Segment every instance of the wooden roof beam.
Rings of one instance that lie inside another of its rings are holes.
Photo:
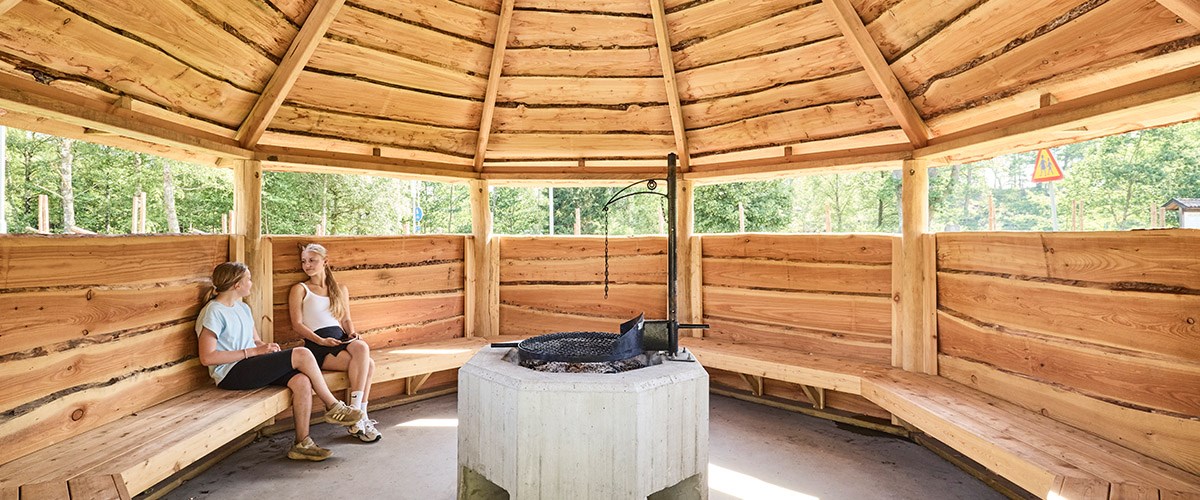
[[[255,158],[263,162],[264,170],[279,171],[321,173],[357,174],[454,183],[460,183],[480,177],[472,169],[470,165],[458,165],[416,160],[384,157],[362,154],[343,153],[273,146],[264,146],[259,148]],[[228,166],[228,162],[221,162],[220,166]]]
[[[1167,125],[1200,118],[1200,67],[1193,67],[1076,99],[1065,101],[931,140],[929,146],[913,151],[914,159],[928,159],[946,163],[962,163],[981,160],[1005,154],[1055,146],[1115,134]]]
[[[679,93],[665,13],[664,0],[650,0],[658,51],[666,90],[680,168],[685,172],[689,171],[690,163],[685,126],[679,97]]]
[[[236,138],[243,147],[250,148],[256,146],[317,47],[345,0],[318,0],[278,66],[239,129]]]
[[[870,35],[857,12],[848,0],[823,0],[833,18],[839,27],[848,43],[862,64],[867,74],[914,147],[922,147],[926,146],[932,134],[882,54],[878,46]]]
[[[514,0],[503,0],[499,16],[492,56],[477,139],[477,146],[474,161],[474,171],[481,171],[486,154],[495,108],[495,103],[498,91],[508,36],[511,24],[514,4]]]
[[[815,153],[786,155],[778,157],[693,166],[693,170],[683,175],[684,179],[695,181],[697,185],[732,182],[754,181],[801,175],[850,172],[870,170],[898,169],[903,161],[911,158],[912,151],[902,143],[898,149],[895,145]]]
[[[1158,3],[1169,10],[1176,15],[1196,28],[1200,28],[1200,4],[1193,0],[1158,0]]]
[[[0,107],[16,112],[45,118],[67,124],[126,137],[137,140],[206,155],[233,158],[250,158],[254,153],[241,147],[233,140],[153,116],[140,113],[120,104],[122,100],[118,99],[118,104],[90,98],[48,85],[6,74],[0,74]]]

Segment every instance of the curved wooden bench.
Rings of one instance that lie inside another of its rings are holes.
[[[680,339],[705,366],[860,395],[912,425],[1041,498],[1081,499],[1200,498],[1200,477],[1101,438],[945,378],[828,356],[816,356],[759,346],[691,338]]]
[[[4,464],[0,466],[0,499],[19,498],[128,498],[129,493],[138,494],[256,428],[290,407],[290,390],[278,387],[268,387],[252,391],[228,391],[207,387],[187,393]],[[460,339],[372,350],[372,358],[376,361],[375,383],[425,375],[463,366],[479,348],[491,341],[483,338]],[[108,494],[85,493],[87,487],[103,483],[102,477],[116,478],[112,482],[127,490],[123,497],[115,487]],[[325,373],[326,380],[334,391],[346,389],[347,379],[345,372]]]

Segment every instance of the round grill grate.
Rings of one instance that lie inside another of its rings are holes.
[[[588,362],[602,362],[622,360],[642,354],[640,342],[630,342],[634,338],[623,338],[624,336],[600,332],[560,332],[530,338],[522,341],[518,345],[522,359],[533,359],[545,361]]]

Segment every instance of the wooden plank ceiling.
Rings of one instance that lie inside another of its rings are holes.
[[[406,168],[497,178],[543,173],[561,177],[635,171],[661,165],[664,154],[683,148],[684,165],[698,176],[812,159],[853,164],[880,157],[960,161],[1200,118],[1200,18],[1188,2],[1176,0],[623,0],[584,3],[555,0],[168,0],[148,4],[131,0],[22,0],[3,2],[0,30],[0,122],[198,161],[248,158],[404,172]]]

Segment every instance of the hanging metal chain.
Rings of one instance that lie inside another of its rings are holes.
[[[608,208],[604,207],[604,232],[605,236],[604,243],[604,298],[607,299],[609,294],[609,215]]]

